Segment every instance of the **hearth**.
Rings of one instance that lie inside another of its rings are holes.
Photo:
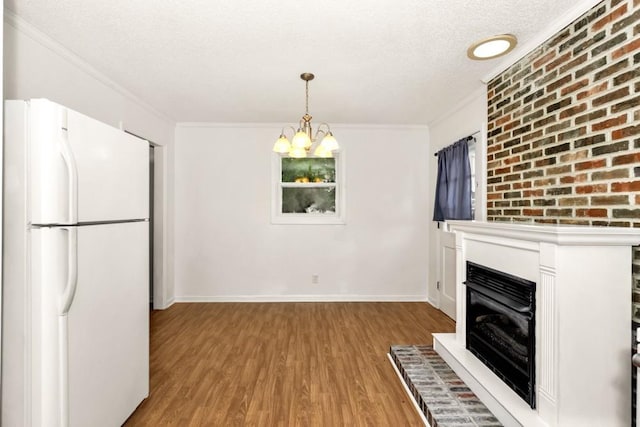
[[[532,408],[536,407],[535,394],[535,293],[536,286],[534,282],[467,261],[466,266],[467,311],[466,320],[466,347],[471,352],[493,371]]]

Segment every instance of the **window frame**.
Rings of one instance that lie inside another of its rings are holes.
[[[335,183],[282,183],[282,159],[287,157],[274,153],[272,155],[272,186],[271,209],[271,224],[278,224],[336,225],[346,224],[346,195],[344,166],[345,162],[345,157],[344,150],[334,154],[335,162]],[[320,213],[282,213],[282,188],[325,188],[327,187],[335,187],[335,196],[336,212],[332,214]]]

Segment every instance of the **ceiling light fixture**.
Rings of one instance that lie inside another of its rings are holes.
[[[467,49],[467,56],[473,60],[485,60],[495,58],[506,54],[515,48],[517,41],[516,37],[510,34],[505,34],[501,35],[498,35],[484,39],[473,44]]]
[[[317,157],[332,157],[334,152],[340,148],[327,123],[321,123],[314,136],[311,122],[312,116],[309,115],[308,103],[309,93],[309,81],[313,80],[315,76],[311,73],[304,73],[299,76],[305,82],[306,104],[305,115],[300,119],[297,131],[291,126],[283,126],[280,136],[274,145],[273,151],[290,157],[299,158],[305,157],[319,137],[322,137],[322,141],[315,148],[313,155]],[[291,143],[285,134],[285,129],[290,129],[294,132]],[[325,126],[326,130],[320,129]]]

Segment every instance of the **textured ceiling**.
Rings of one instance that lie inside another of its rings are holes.
[[[498,60],[475,62],[466,59],[466,48],[478,39],[501,33],[515,33],[522,45],[547,27],[550,22],[575,7],[577,0],[321,0],[314,1],[278,0],[4,0],[5,6],[34,27],[64,46],[117,83],[175,121],[295,123],[304,112],[304,83],[298,75],[307,71],[315,73],[316,79],[310,83],[310,112],[318,122],[342,123],[426,124],[479,88],[481,79],[499,64]]]

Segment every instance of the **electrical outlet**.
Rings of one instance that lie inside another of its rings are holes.
[[[313,274],[311,277],[311,283],[314,284],[318,284],[319,282],[319,274]]]

